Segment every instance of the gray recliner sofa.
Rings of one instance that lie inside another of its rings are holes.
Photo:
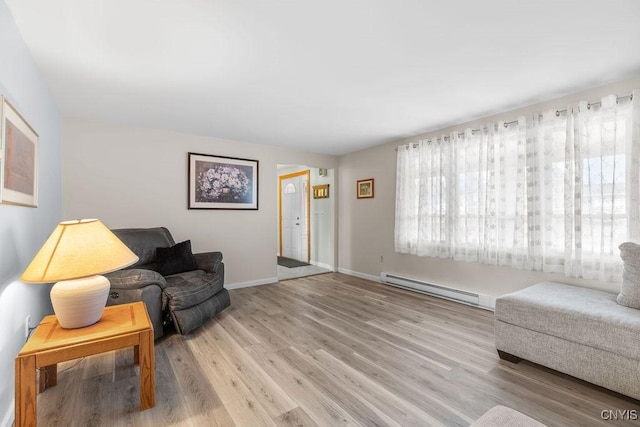
[[[224,287],[224,266],[222,252],[212,252],[193,254],[197,269],[164,276],[159,273],[156,253],[158,248],[171,248],[176,244],[168,228],[158,227],[156,228],[133,228],[112,230],[139,258],[138,262],[128,268],[105,275],[111,283],[111,289],[107,305],[121,304],[137,301],[144,301],[154,328],[155,340],[160,337],[173,326],[180,334],[187,334],[230,305],[230,295]]]

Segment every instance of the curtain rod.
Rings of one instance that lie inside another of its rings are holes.
[[[633,93],[627,95],[621,96],[616,96],[616,104],[621,100],[628,98],[631,102],[633,99]],[[601,100],[596,102],[586,104],[588,109],[589,109],[593,106],[601,105]],[[567,108],[562,110],[556,110],[554,114],[558,117],[563,113],[567,113]],[[515,121],[504,122],[504,126],[506,129],[509,125],[518,123],[518,120],[513,120]],[[487,129],[485,126],[484,128],[472,129],[471,133],[479,132]],[[418,143],[409,143],[415,147],[419,145],[419,141]],[[462,136],[466,133],[462,132],[458,132],[458,136]],[[446,136],[445,135],[444,139],[449,141],[450,137]],[[544,114],[539,114],[537,118],[542,118]],[[434,138],[429,138],[425,141],[432,141]],[[435,140],[440,140],[442,137],[436,137]],[[394,148],[397,152],[398,147]],[[404,145],[409,145],[408,143]]]

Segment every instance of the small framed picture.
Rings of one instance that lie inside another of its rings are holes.
[[[4,97],[1,101],[0,140],[0,180],[2,184],[0,188],[0,199],[1,203],[33,207],[37,207],[38,201],[38,135],[34,130],[9,102]]]
[[[188,186],[189,196],[188,209],[221,209],[244,210],[258,210],[258,161],[254,160],[228,157],[194,153],[188,153]]]
[[[313,198],[316,199],[329,198],[329,184],[324,184],[322,185],[317,185],[313,186]]]
[[[373,177],[368,179],[360,180],[357,181],[357,199],[366,198],[374,198],[374,181]]]

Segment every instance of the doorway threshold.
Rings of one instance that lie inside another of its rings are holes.
[[[320,274],[331,273],[331,270],[313,265],[301,266],[302,267],[289,268],[278,265],[277,277],[279,281],[287,280],[297,278],[310,276]]]

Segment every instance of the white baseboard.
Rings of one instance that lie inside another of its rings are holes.
[[[335,268],[332,266],[328,264],[322,263],[315,261],[310,261],[310,264],[316,266],[327,269],[331,271],[335,271]]]
[[[278,277],[273,277],[271,278],[267,278],[244,282],[229,284],[225,284],[225,289],[236,289],[255,286],[278,283]]]
[[[342,268],[338,268],[338,272],[356,277],[373,281],[379,283],[381,283],[380,277],[367,274],[354,271],[347,269]]]

